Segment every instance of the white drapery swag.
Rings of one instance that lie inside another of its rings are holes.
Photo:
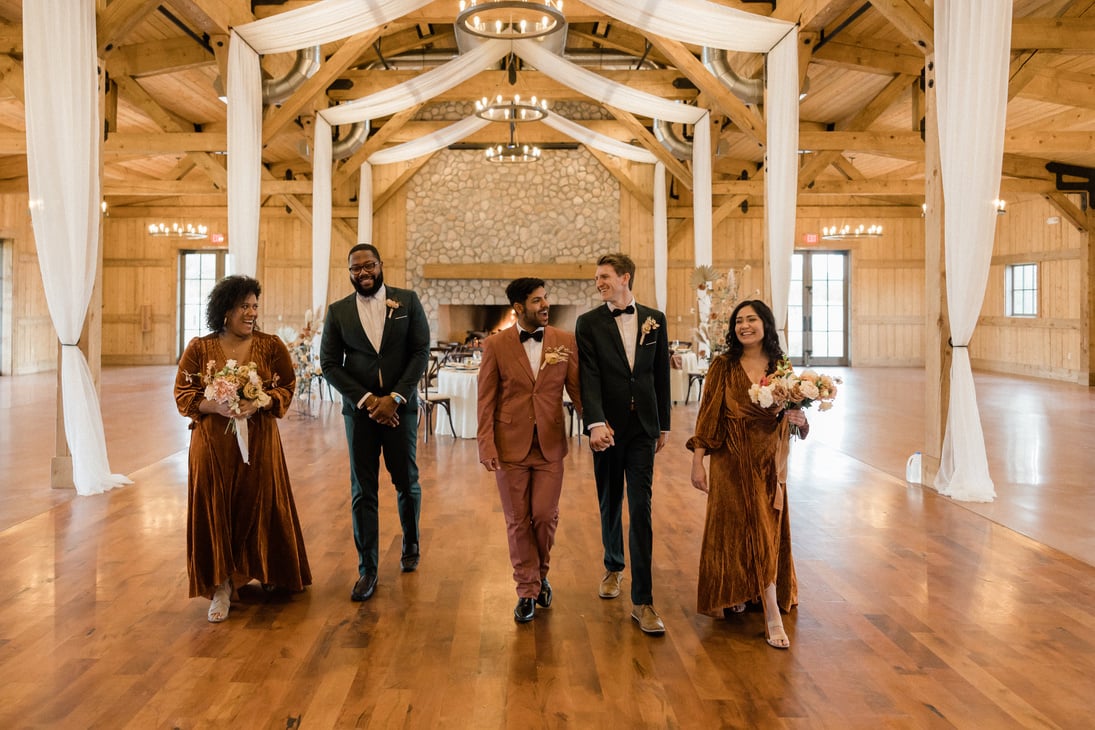
[[[97,71],[95,2],[91,0],[37,0],[23,4],[24,81],[30,206],[40,269],[52,322],[62,344],[61,381],[65,434],[71,452],[75,490],[82,495],[97,494],[131,481],[123,475],[110,473],[100,406],[88,363],[77,345],[93,289],[98,260],[100,203]]]
[[[791,30],[768,55],[768,82],[766,92],[767,133],[769,142],[765,150],[765,212],[768,249],[771,304],[783,348],[787,350],[786,327],[797,209],[799,106],[797,44],[797,30]]]
[[[953,349],[949,406],[940,466],[934,485],[940,493],[962,501],[992,502],[996,493],[989,473],[968,349],[984,297],[994,239],[996,216],[993,200],[998,196],[1006,113],[1012,7],[1012,0],[939,0],[934,8],[938,121],[944,202],[946,286]]]

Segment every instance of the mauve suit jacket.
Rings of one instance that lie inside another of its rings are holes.
[[[519,336],[519,327],[515,326],[488,337],[484,342],[478,380],[478,446],[480,461],[496,458],[502,462],[521,462],[529,453],[535,427],[541,451],[548,461],[560,461],[568,453],[568,443],[562,399],[564,387],[581,413],[578,355],[575,339],[571,333],[549,326],[545,328],[541,356],[541,366],[534,379],[528,356]],[[560,362],[548,363],[555,352],[560,356]]]

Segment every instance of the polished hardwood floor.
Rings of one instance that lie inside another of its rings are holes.
[[[664,638],[647,637],[629,619],[628,599],[602,600],[595,595],[601,568],[596,502],[588,448],[574,438],[551,573],[556,602],[528,625],[515,625],[504,525],[492,479],[478,464],[474,442],[439,436],[419,445],[424,494],[422,567],[413,575],[398,572],[399,537],[392,489],[382,487],[382,564],[377,596],[362,605],[347,600],[356,569],[348,516],[347,459],[339,414],[330,402],[315,402],[311,418],[296,410],[281,425],[316,584],[302,594],[271,597],[248,585],[223,625],[205,621],[206,602],[185,597],[186,430],[170,399],[173,368],[109,368],[103,375],[103,409],[112,468],[133,478],[133,485],[87,498],[47,487],[55,407],[55,375],[0,377],[0,727],[9,728],[598,728],[607,727],[694,728],[1090,728],[1091,682],[1095,667],[1095,567],[1092,388],[978,374],[978,389],[997,500],[985,506],[957,503],[903,480],[905,459],[922,441],[922,375],[912,370],[842,370],[845,386],[832,412],[812,415],[812,437],[793,446],[789,496],[801,605],[784,619],[793,645],[784,653],[763,643],[761,613],[717,621],[695,614],[695,582],[705,498],[688,484],[689,453],[684,449],[696,405],[675,407],[672,440],[657,460],[655,502],[655,602],[669,628]]]

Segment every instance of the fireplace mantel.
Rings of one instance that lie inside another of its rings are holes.
[[[422,266],[422,277],[426,279],[449,279],[482,280],[486,279],[509,280],[525,276],[535,276],[548,280],[593,280],[596,270],[596,265],[592,263],[557,264],[553,263],[495,263],[455,264],[427,263]]]

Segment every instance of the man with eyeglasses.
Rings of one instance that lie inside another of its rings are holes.
[[[397,503],[402,532],[401,571],[414,572],[420,561],[419,524],[421,493],[416,457],[418,416],[417,385],[427,366],[429,354],[429,328],[422,305],[414,291],[385,286],[381,256],[376,246],[360,243],[351,248],[347,259],[350,277],[355,293],[328,306],[321,343],[321,363],[324,377],[343,395],[343,414],[350,454],[351,514],[355,543],[359,557],[359,574],[351,593],[351,601],[364,601],[373,597],[377,583],[379,531],[378,506],[379,458],[383,450],[385,465],[397,492]]]

